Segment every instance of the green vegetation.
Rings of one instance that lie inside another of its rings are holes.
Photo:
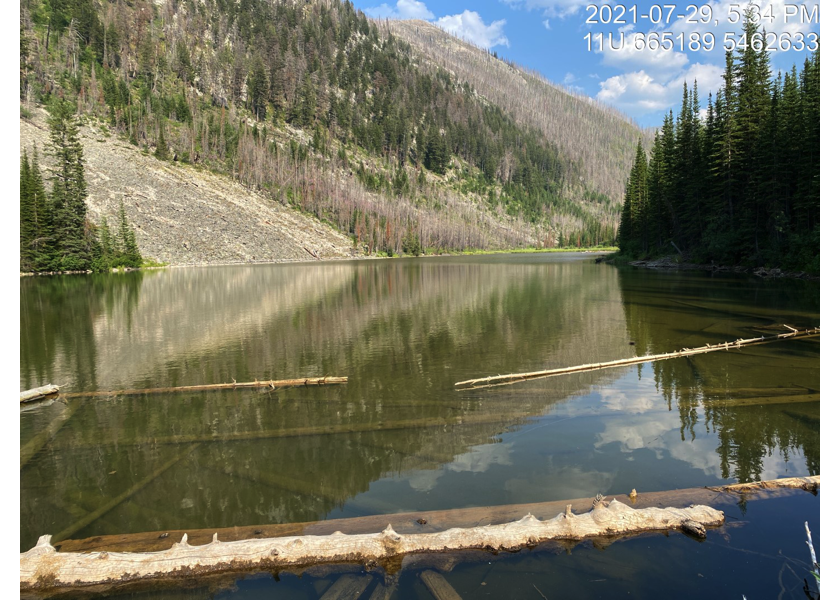
[[[25,151],[21,157],[20,178],[20,270],[25,272],[76,271],[102,271],[115,267],[139,267],[142,261],[133,232],[121,205],[119,232],[113,237],[104,218],[97,236],[96,227],[88,221],[86,204],[87,188],[84,173],[83,149],[79,137],[79,126],[72,104],[55,98],[50,107],[50,145],[48,150],[56,163],[52,170],[53,192],[47,197],[39,164],[37,151],[33,150],[32,160]]]
[[[149,0],[101,6],[92,0],[23,0],[21,36],[21,96],[45,103],[58,94],[74,100],[88,114],[107,120],[113,129],[141,148],[153,148],[157,158],[206,166],[338,227],[368,253],[417,253],[430,246],[454,249],[515,246],[547,237],[562,245],[614,243],[616,215],[583,209],[569,194],[571,178],[580,186],[573,162],[536,128],[517,125],[507,112],[479,100],[470,85],[455,80],[447,71],[419,69],[408,44],[383,33],[349,2],[331,1],[312,3],[214,0],[176,3],[172,12]],[[354,171],[360,186],[336,185]],[[487,221],[495,218],[497,230],[488,233]]]
[[[640,146],[626,188],[618,240],[623,254],[638,257],[668,253],[674,246],[697,262],[767,266],[819,272],[820,67],[819,50],[805,61],[801,73],[794,69],[771,80],[769,54],[747,45],[737,50],[737,56],[727,53],[724,84],[713,99],[709,97],[706,118],[701,120],[698,89],[685,86],[681,111],[676,120],[670,112],[656,136],[649,159]],[[744,29],[747,41],[762,35],[748,18]]]

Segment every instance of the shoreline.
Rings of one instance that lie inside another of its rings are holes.
[[[762,267],[752,268],[740,265],[730,266],[712,264],[678,263],[671,255],[657,259],[629,261],[625,264],[635,267],[658,270],[696,270],[717,273],[733,273],[754,275],[763,279],[797,279],[811,281],[819,281],[821,276],[809,274],[803,271],[795,272],[786,272],[779,268],[769,268]]]
[[[612,247],[602,248],[545,248],[541,249],[529,248],[490,250],[476,250],[435,254],[422,254],[418,256],[408,255],[392,256],[362,255],[346,257],[342,256],[319,258],[285,259],[278,260],[258,261],[205,262],[169,264],[157,264],[152,266],[129,269],[115,269],[105,274],[129,273],[127,272],[202,267],[276,265],[367,260],[380,260],[426,258],[494,255],[499,254],[524,254],[569,253],[603,254],[617,251]],[[30,277],[64,275],[82,275],[93,274],[93,270],[83,271],[23,272],[18,273],[20,277]]]

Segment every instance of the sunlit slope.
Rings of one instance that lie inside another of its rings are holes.
[[[626,116],[585,96],[578,95],[545,79],[540,75],[494,57],[489,53],[457,38],[426,21],[410,20],[381,22],[383,28],[410,43],[415,52],[433,65],[449,70],[475,88],[476,92],[510,113],[519,121],[536,127],[578,167],[578,180],[593,191],[607,196],[611,203],[620,203],[626,177],[629,173],[638,139],[649,137]]]
[[[89,120],[81,129],[86,167],[89,219],[98,224],[105,216],[112,225],[116,223],[121,201],[134,228],[142,256],[148,259],[173,265],[221,263],[274,262],[320,258],[343,258],[353,255],[351,240],[316,219],[281,204],[227,177],[198,168],[157,160]],[[51,164],[50,157],[44,155],[49,139],[45,110],[37,109],[31,119],[20,119],[20,150],[32,153],[33,147],[37,147],[41,164],[47,167]]]

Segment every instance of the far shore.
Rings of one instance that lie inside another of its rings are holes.
[[[200,262],[192,263],[180,263],[176,264],[156,263],[136,269],[113,269],[110,273],[122,273],[136,271],[148,271],[172,268],[210,267],[223,266],[238,266],[295,264],[329,262],[388,259],[401,259],[443,257],[476,256],[502,254],[576,253],[599,253],[603,254],[616,252],[618,249],[614,247],[596,247],[594,248],[520,248],[510,249],[454,251],[450,252],[421,254],[417,257],[407,254],[397,255],[390,257],[385,254],[330,257],[261,261]],[[77,275],[92,274],[92,271],[56,271],[54,272],[20,272],[19,277],[57,275]]]

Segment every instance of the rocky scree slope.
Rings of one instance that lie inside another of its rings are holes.
[[[351,257],[355,255],[351,240],[316,219],[286,207],[251,190],[229,178],[190,166],[160,161],[115,136],[91,118],[81,128],[89,196],[87,201],[90,220],[98,224],[104,215],[112,226],[116,225],[120,202],[124,202],[126,214],[136,233],[139,248],[144,258],[175,265],[275,262]],[[20,118],[20,152],[37,149],[45,180],[51,160],[46,153],[49,140],[46,111],[35,108],[31,119]]]

